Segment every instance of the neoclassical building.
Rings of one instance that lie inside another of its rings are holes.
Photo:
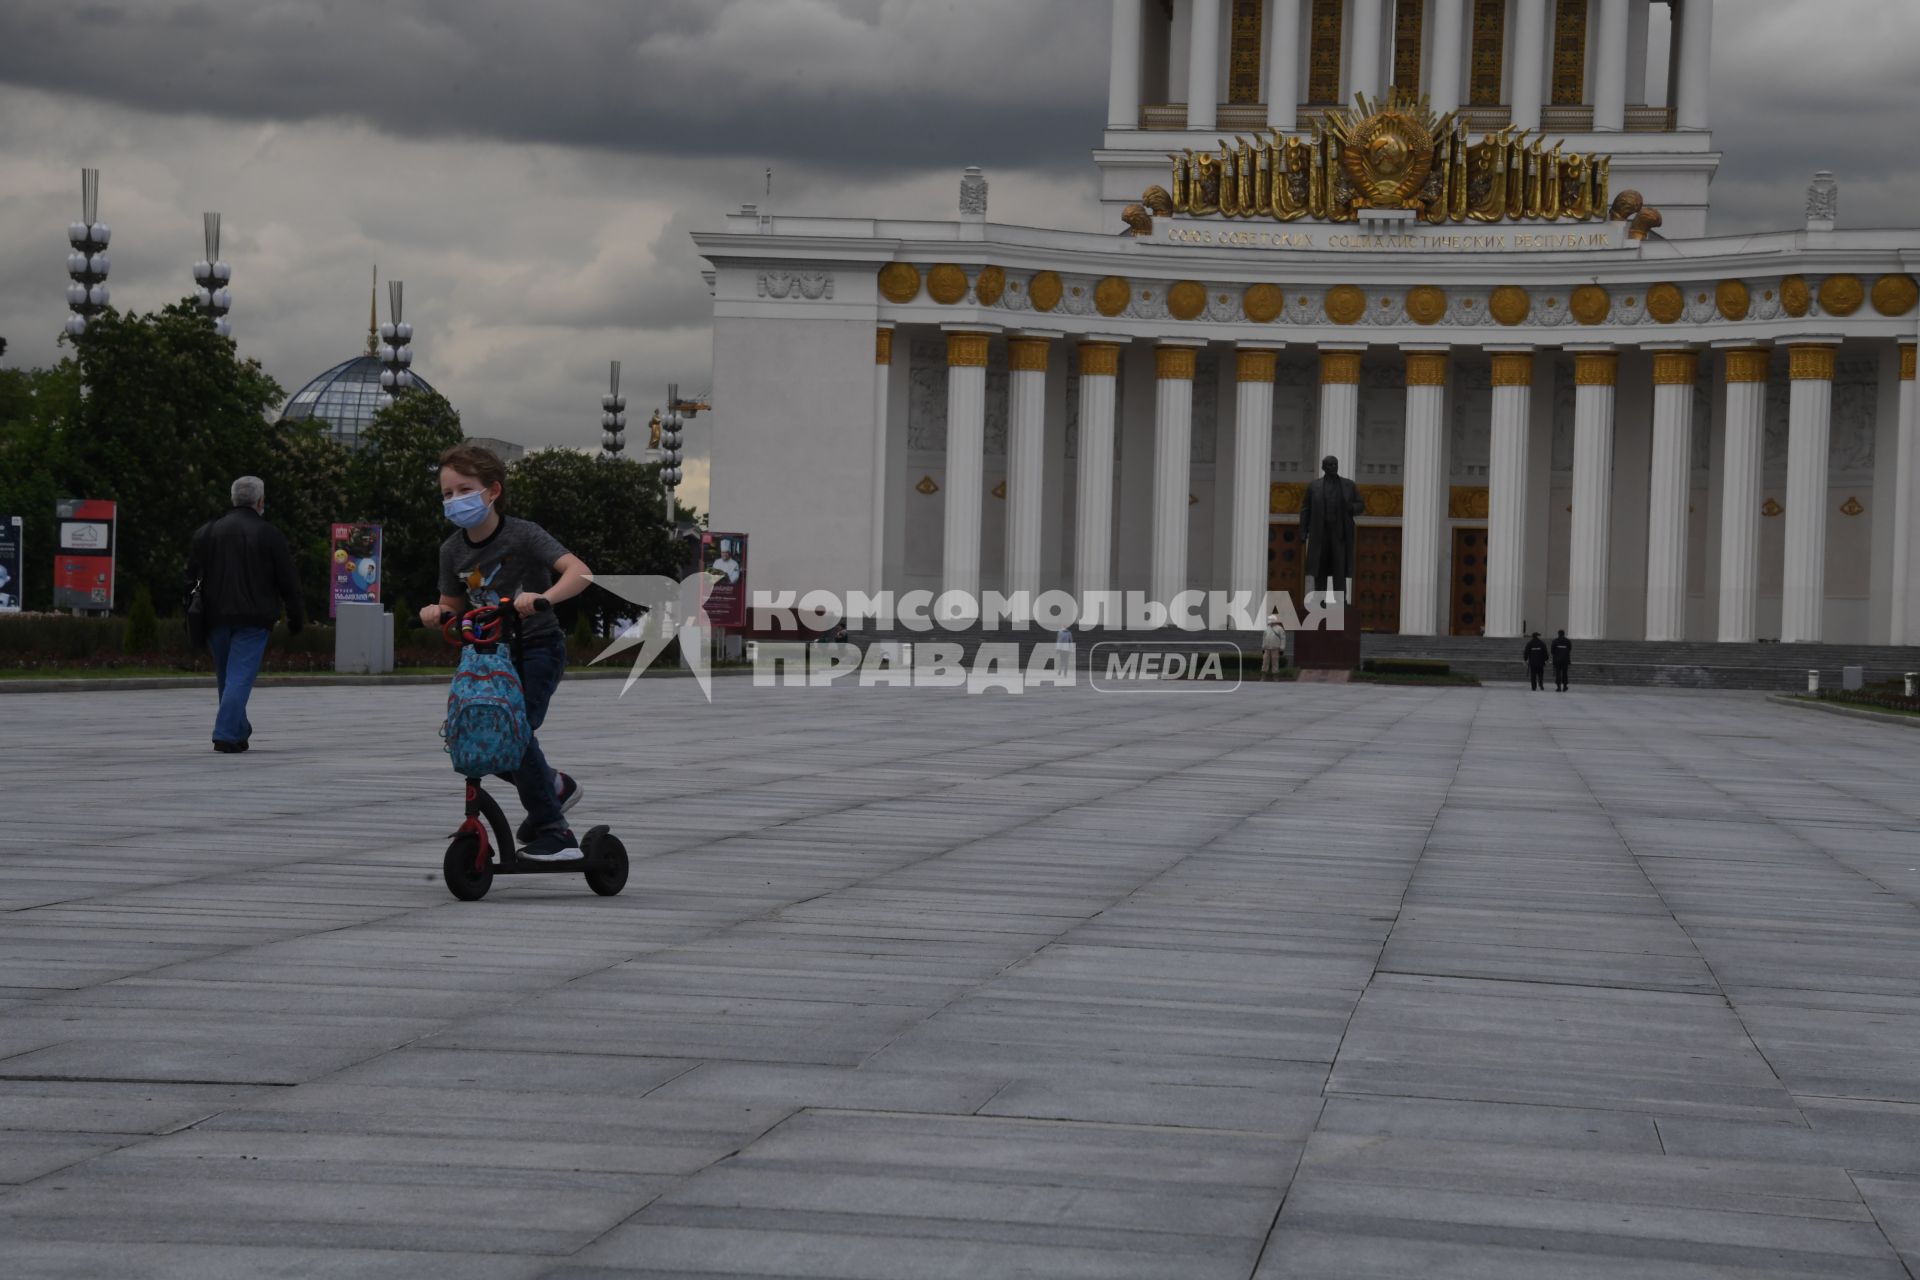
[[[952,220],[790,217],[747,207],[695,241],[714,269],[713,524],[754,534],[756,589],[1073,590],[1299,589],[1299,495],[1328,453],[1362,486],[1356,604],[1366,628],[1404,633],[1513,635],[1564,626],[1575,638],[1920,642],[1913,430],[1920,230],[1847,230],[1831,175],[1815,175],[1802,224],[1764,234],[1709,236],[1708,188],[1718,163],[1707,116],[1712,2],[1704,0],[1114,0],[1108,126],[1095,155],[1109,227],[1092,233],[991,222],[984,176],[968,170]],[[1670,91],[1649,103],[1647,67],[1659,58]]]

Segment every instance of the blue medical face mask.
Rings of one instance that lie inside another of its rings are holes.
[[[463,529],[471,529],[486,521],[490,509],[484,491],[477,491],[446,499],[443,503],[443,511],[449,520]]]

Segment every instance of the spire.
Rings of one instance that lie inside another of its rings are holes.
[[[366,355],[371,356],[376,354],[378,345],[377,298],[377,263],[372,267],[372,284],[370,288],[369,323],[367,338]]]

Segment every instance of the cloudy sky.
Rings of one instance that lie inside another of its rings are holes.
[[[1089,154],[1104,120],[1108,25],[1103,0],[263,0],[0,0],[0,333],[9,338],[8,366],[48,362],[65,312],[64,226],[79,216],[79,168],[102,169],[102,217],[113,226],[114,302],[144,311],[189,292],[203,209],[224,213],[223,256],[234,266],[235,338],[289,390],[364,345],[370,266],[405,281],[420,370],[460,408],[471,431],[536,444],[595,445],[607,360],[619,357],[632,404],[656,403],[670,379],[695,390],[708,386],[708,301],[688,232],[761,195],[768,165],[780,212],[950,216],[961,166],[987,168],[995,220],[1090,229],[1100,225]],[[1910,0],[1718,0],[1713,121],[1726,159],[1714,189],[1716,233],[1796,225],[1812,169],[1839,173],[1842,226],[1920,225],[1920,79],[1911,75],[1920,6]],[[687,497],[704,506],[704,440],[695,420]]]

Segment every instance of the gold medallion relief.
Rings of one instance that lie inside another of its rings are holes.
[[[1094,299],[1096,308],[1102,316],[1113,317],[1125,310],[1131,300],[1131,286],[1125,278],[1114,276],[1102,278],[1095,286]]]
[[[1588,284],[1575,287],[1570,297],[1569,310],[1582,325],[1596,325],[1607,321],[1611,310],[1610,298],[1605,289],[1597,285]]]
[[[1824,313],[1840,317],[1850,316],[1860,308],[1865,298],[1864,288],[1859,278],[1852,275],[1827,276],[1821,283],[1818,292],[1819,305]]]
[[[889,302],[901,304],[913,301],[920,291],[921,279],[919,271],[911,264],[900,262],[885,264],[879,271],[878,286],[881,294]]]
[[[975,281],[974,290],[976,300],[980,306],[993,306],[1000,300],[1005,290],[1006,280],[1004,269],[998,266],[990,265],[981,269]]]
[[[961,301],[966,295],[968,284],[964,270],[955,264],[939,264],[930,268],[927,277],[927,292],[935,302],[945,305],[952,305]]]
[[[1782,280],[1780,290],[1782,308],[1789,317],[1798,318],[1807,315],[1811,306],[1811,294],[1805,279],[1798,275],[1786,277]]]
[[[1279,316],[1284,303],[1284,292],[1276,285],[1263,283],[1250,286],[1243,295],[1242,308],[1247,318],[1257,323],[1270,323]]]
[[[1685,307],[1685,299],[1676,285],[1663,282],[1654,285],[1648,289],[1646,297],[1646,308],[1649,315],[1659,323],[1670,324],[1681,318]]]
[[[1411,288],[1406,295],[1405,310],[1409,318],[1422,325],[1433,325],[1445,317],[1448,300],[1444,291],[1436,286],[1422,285]]]
[[[1341,284],[1328,289],[1325,299],[1325,309],[1330,322],[1341,325],[1349,325],[1358,321],[1366,310],[1366,296],[1362,290],[1352,284]]]
[[[1167,303],[1169,312],[1176,320],[1187,321],[1195,319],[1205,310],[1207,299],[1206,288],[1199,283],[1188,279],[1174,283],[1167,292]]]
[[[1910,275],[1884,275],[1875,282],[1871,294],[1871,300],[1875,310],[1884,316],[1899,316],[1911,311],[1920,299],[1920,287]]]
[[[1062,295],[1062,283],[1059,274],[1049,269],[1035,274],[1029,281],[1028,295],[1035,310],[1043,313],[1052,311],[1060,302]]]
[[[1503,285],[1495,288],[1489,298],[1489,311],[1500,324],[1508,326],[1515,326],[1525,321],[1530,313],[1531,302],[1527,291],[1519,286]]]
[[[1744,282],[1737,280],[1723,280],[1716,286],[1715,297],[1717,309],[1725,319],[1736,322],[1745,319],[1750,309],[1750,293]]]

